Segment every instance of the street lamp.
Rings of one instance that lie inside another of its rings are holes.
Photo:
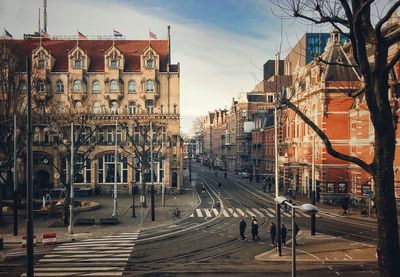
[[[296,209],[300,209],[303,212],[310,215],[314,215],[318,212],[318,208],[317,207],[313,205],[308,203],[298,206],[294,205],[287,201],[286,197],[282,196],[278,196],[275,198],[275,202],[279,205],[285,204],[291,207],[292,213],[292,275],[290,276],[295,277],[296,275],[296,247],[295,226],[295,213]],[[279,230],[280,226],[278,226]]]
[[[73,235],[74,231],[73,220],[73,215],[74,195],[74,146],[74,124],[75,123],[71,122],[71,138],[70,147],[71,152],[70,163],[70,175],[69,179],[70,183],[70,200],[69,209],[70,219],[68,229],[68,233]]]

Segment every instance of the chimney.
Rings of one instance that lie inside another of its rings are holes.
[[[276,54],[275,65],[275,76],[278,76],[279,74],[279,68],[280,58],[280,54],[278,53]]]

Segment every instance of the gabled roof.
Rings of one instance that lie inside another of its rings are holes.
[[[115,40],[114,43],[124,56],[125,62],[124,71],[129,72],[140,72],[140,56],[149,45],[160,55],[160,72],[167,72],[168,54],[168,40],[154,40],[149,42],[148,40]],[[111,48],[113,44],[113,40],[80,40],[78,44],[80,48],[86,52],[90,59],[89,72],[104,72],[104,56],[107,50]],[[68,53],[77,46],[77,40],[43,40],[42,44],[55,59],[55,63],[53,71],[58,72],[68,72]],[[39,40],[34,39],[28,40],[5,40],[5,43],[16,49],[17,53],[23,58],[30,56],[33,50],[37,48],[40,44]],[[179,68],[178,65],[170,65],[170,71],[177,72]]]
[[[322,56],[323,60],[327,61],[327,65],[325,73],[325,81],[359,81],[360,78],[353,64],[349,59],[343,49],[339,39],[333,42],[332,34],[336,34],[333,32],[331,32],[331,37],[326,48],[325,52]]]

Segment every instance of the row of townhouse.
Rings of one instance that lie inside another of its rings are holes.
[[[271,67],[272,60],[266,63],[268,71],[264,76],[264,80],[253,91],[240,96],[238,100],[233,100],[230,110],[220,110],[207,113],[204,122],[203,147],[204,158],[212,161],[223,160],[227,170],[241,171],[246,170],[255,176],[263,174],[273,176],[275,165],[274,147],[275,143],[275,123],[277,126],[278,162],[280,181],[283,190],[292,190],[302,194],[307,194],[311,191],[312,158],[313,152],[315,159],[315,177],[319,196],[332,199],[339,198],[349,194],[353,196],[370,195],[373,186],[371,178],[367,173],[354,164],[337,159],[327,154],[324,144],[314,133],[308,125],[304,123],[296,113],[286,107],[277,107],[277,122],[274,122],[275,95],[283,92],[292,96],[291,101],[320,128],[326,133],[335,149],[343,153],[358,157],[368,162],[372,160],[374,144],[374,131],[364,97],[350,98],[348,93],[362,86],[361,74],[352,65],[351,45],[343,39],[338,31],[332,29],[320,56],[327,64],[314,59],[306,61],[304,52],[311,48],[307,46],[309,36],[312,40],[319,36],[306,34],[283,61],[274,61],[275,67]],[[397,65],[390,75],[391,90],[390,97],[399,93],[397,82],[400,71],[400,65]],[[395,163],[396,197],[400,198],[400,156],[396,150]],[[391,21],[391,25],[385,27],[390,31],[399,31],[399,18]],[[398,46],[390,49],[391,56],[397,51]],[[341,66],[337,63],[342,63],[349,66]],[[257,95],[256,100],[251,95]]]
[[[64,125],[54,131],[51,115],[55,113],[66,119],[83,114],[89,118],[91,127],[95,130],[92,141],[98,142],[91,152],[91,160],[83,161],[80,155],[94,145],[89,143],[82,146],[75,157],[76,163],[86,163],[79,172],[75,172],[75,187],[101,191],[110,191],[117,177],[118,189],[127,193],[143,181],[140,172],[140,167],[134,154],[135,144],[143,138],[137,126],[152,122],[162,127],[162,132],[157,133],[163,140],[162,148],[155,155],[153,171],[154,182],[158,187],[163,182],[167,188],[179,189],[183,181],[183,141],[180,135],[180,65],[171,63],[170,39],[166,40],[96,40],[10,39],[1,41],[2,46],[15,52],[22,62],[27,56],[32,59],[33,95],[36,113],[33,120],[34,138],[33,154],[34,162],[33,169],[35,192],[61,188],[63,179],[67,173],[69,156],[61,146],[63,139],[70,137],[69,127]],[[21,157],[19,182],[23,191],[25,180],[23,156]],[[117,170],[115,174],[115,143],[119,149]],[[26,81],[20,81],[26,83],[21,84],[22,95],[26,95],[27,86]],[[150,182],[151,173],[146,171],[144,182]],[[135,138],[135,142],[128,140],[128,132]],[[122,122],[129,129],[121,129]],[[73,132],[78,132],[78,125]]]

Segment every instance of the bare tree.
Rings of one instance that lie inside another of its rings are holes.
[[[204,130],[204,116],[199,116],[193,121],[192,126],[192,130],[196,138],[197,138],[201,137]]]
[[[13,183],[13,172],[11,171],[14,161],[13,155],[14,151],[13,143],[14,145],[14,125],[13,116],[17,115],[17,157],[22,156],[22,152],[25,144],[25,123],[26,119],[24,115],[25,109],[27,87],[24,77],[24,72],[23,64],[12,46],[11,41],[4,41],[0,46],[0,225],[4,224],[2,208],[3,192],[11,190]]]
[[[317,0],[304,1],[296,0],[282,0],[275,3],[286,15],[317,24],[330,24],[350,39],[354,61],[363,78],[363,85],[354,95],[363,94],[370,113],[370,118],[375,130],[373,162],[368,163],[354,156],[346,155],[335,150],[326,134],[307,117],[287,96],[282,97],[281,103],[296,112],[302,120],[312,128],[322,140],[328,153],[333,157],[356,164],[370,174],[374,181],[375,199],[377,210],[377,232],[378,238],[377,243],[378,265],[381,276],[400,276],[400,252],[398,226],[394,188],[394,171],[393,167],[396,142],[396,132],[398,121],[398,95],[393,94],[394,100],[390,102],[389,93],[389,74],[400,58],[400,50],[396,50],[394,55],[388,56],[389,49],[398,43],[400,39],[399,25],[396,30],[385,28],[388,21],[400,6],[400,1],[389,2],[380,17],[376,19],[372,18],[371,10],[376,8],[374,1],[346,0],[329,1]],[[372,52],[368,49],[372,45]]]
[[[166,143],[166,136],[164,137],[166,133],[165,125],[150,119],[141,121],[137,120],[129,127],[128,123],[121,124],[126,133],[127,139],[131,147],[130,149],[122,147],[123,150],[134,157],[134,169],[140,169],[142,195],[146,196],[146,173],[151,169],[151,151],[153,151],[153,158],[161,158],[159,154],[162,149],[164,141]],[[146,198],[145,196],[143,206],[146,206]],[[150,174],[154,174],[154,172],[150,172]]]
[[[79,173],[85,170],[94,158],[93,153],[100,140],[96,133],[97,129],[91,115],[78,113],[72,110],[64,113],[47,115],[46,117],[41,117],[42,121],[47,120],[50,130],[58,136],[57,143],[58,151],[59,149],[60,164],[54,162],[54,160],[51,160],[51,164],[60,177],[60,182],[65,188],[65,199],[63,207],[63,217],[64,225],[67,226],[69,222],[68,209],[70,202],[71,182],[70,177],[71,175],[75,183],[77,181]],[[71,149],[72,145],[71,140],[71,126],[72,122],[74,127],[73,131],[74,145],[74,154],[73,175],[70,171],[71,157]]]

